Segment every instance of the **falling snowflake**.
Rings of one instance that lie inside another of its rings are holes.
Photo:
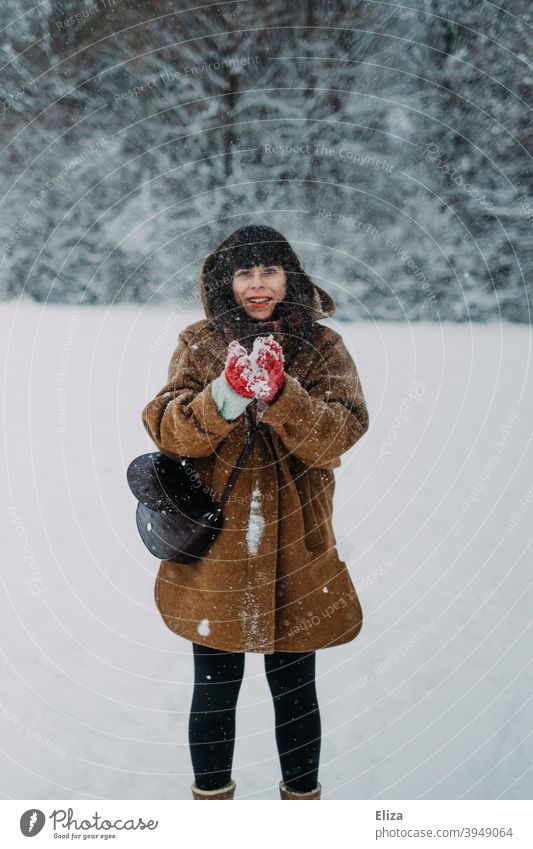
[[[205,636],[209,635],[210,631],[209,624],[209,620],[207,619],[203,619],[199,624],[197,628],[198,633],[204,636]]]

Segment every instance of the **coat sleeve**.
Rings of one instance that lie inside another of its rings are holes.
[[[230,431],[241,423],[241,417],[228,421],[220,414],[211,394],[212,381],[205,384],[195,365],[195,358],[191,356],[190,341],[190,334],[186,329],[180,333],[177,347],[171,359],[168,372],[168,382],[145,407],[142,413],[143,425],[161,452],[178,456],[203,457],[212,454]]]
[[[290,453],[296,456],[308,466],[330,469],[340,465],[340,456],[351,448],[368,430],[369,420],[367,407],[356,365],[346,348],[340,334],[329,329],[328,337],[321,349],[319,358],[315,361],[311,376],[304,387],[294,376],[286,374],[283,388],[279,396],[262,414],[261,421],[273,427]]]

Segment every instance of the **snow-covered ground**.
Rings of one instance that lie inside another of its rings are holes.
[[[533,789],[531,524],[533,518],[531,328],[513,325],[341,324],[326,322],[344,334],[358,365],[371,416],[371,431],[344,458],[337,475],[335,523],[341,554],[348,564],[366,616],[362,632],[352,643],[318,652],[317,663],[323,734],[320,778],[326,799],[479,798],[530,798]],[[140,421],[142,407],[164,383],[179,329],[202,315],[130,306],[85,308],[23,304],[0,305],[0,335],[5,373],[3,381],[4,479],[1,637],[3,681],[0,710],[3,755],[1,793],[11,798],[190,798],[191,770],[187,745],[187,724],[192,688],[191,645],[168,631],[152,601],[157,562],[145,551],[135,529],[134,502],[125,482],[125,468],[135,455],[153,449]],[[273,730],[273,709],[260,655],[249,654],[239,702],[234,770],[238,798],[275,799],[280,776]]]

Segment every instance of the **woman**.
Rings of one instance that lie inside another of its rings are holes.
[[[201,561],[191,566],[163,560],[155,583],[155,602],[164,621],[173,632],[192,642],[195,678],[189,725],[189,742],[195,778],[192,788],[193,799],[233,799],[236,786],[231,776],[235,734],[235,714],[246,652],[262,652],[275,710],[276,738],[282,772],[281,799],[321,799],[321,786],[318,780],[321,728],[315,685],[316,650],[353,641],[362,627],[362,609],[345,563],[339,559],[332,524],[334,469],[340,465],[340,457],[368,430],[368,412],[355,364],[338,333],[317,322],[336,311],[331,297],[308,278],[291,246],[279,232],[266,226],[246,226],[232,233],[202,264],[200,293],[206,317],[183,329],[170,363],[167,383],[143,411],[143,424],[162,453],[191,458],[197,480],[219,498],[255,421],[263,426],[239,475],[224,510],[225,526]]]

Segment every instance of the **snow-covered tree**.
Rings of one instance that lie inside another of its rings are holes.
[[[185,9],[171,0],[47,0],[35,6],[27,0],[3,0],[4,27],[0,44],[0,177],[0,290],[6,299],[24,292],[37,300],[99,302],[165,300],[191,304],[203,255],[235,228],[251,220],[273,224],[294,243],[310,273],[334,293],[341,317],[479,320],[500,316],[529,322],[533,233],[531,73],[528,57],[533,15],[527,0],[516,0],[512,10],[473,0],[423,0],[385,4],[336,0],[297,0],[290,4],[233,1]]]

